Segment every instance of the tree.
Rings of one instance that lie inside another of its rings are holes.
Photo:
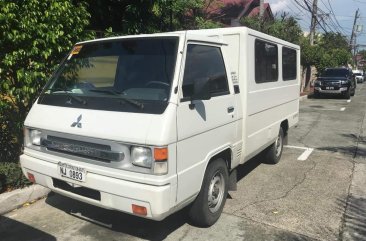
[[[91,23],[89,28],[103,32],[107,29],[119,34],[130,34],[151,33],[190,29],[221,27],[222,26],[208,10],[211,8],[217,8],[222,5],[222,1],[218,0],[152,0],[148,1],[144,0],[90,0],[88,10],[91,14]]]
[[[91,38],[91,34],[84,31],[89,22],[90,15],[86,10],[86,4],[82,1],[76,4],[69,0],[25,0],[20,3],[16,0],[2,0],[0,4],[0,144],[3,149],[0,153],[0,161],[17,161],[22,141],[22,124],[30,108],[44,84],[62,58],[75,42]]]

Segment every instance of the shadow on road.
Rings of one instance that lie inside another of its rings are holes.
[[[245,177],[260,165],[262,164],[266,164],[263,161],[263,155],[261,152],[260,154],[254,157],[243,164],[238,166],[237,169],[237,182],[238,182]]]
[[[184,209],[174,214],[159,222],[133,216],[116,211],[107,210],[59,195],[54,193],[50,193],[46,200],[46,203],[52,206],[76,217],[99,226],[110,229],[119,233],[119,236],[123,235],[139,237],[139,238],[151,240],[164,240],[168,235],[176,230],[180,227],[188,222],[187,210]],[[100,235],[93,225],[87,225],[80,230],[80,232],[85,233],[86,236],[98,237]],[[100,241],[105,238],[100,237]]]
[[[0,240],[3,241],[24,241],[28,240],[47,241],[52,241],[57,239],[53,236],[40,230],[34,228],[28,225],[6,217],[0,215]]]
[[[46,199],[46,203],[54,207],[78,218],[83,219],[98,226],[110,229],[117,232],[121,235],[132,236],[150,240],[162,240],[168,237],[173,232],[187,223],[189,223],[188,212],[187,208],[171,215],[162,221],[159,222],[141,218],[116,211],[108,210],[91,205],[66,197],[51,192]],[[257,156],[238,168],[238,182],[261,164],[260,156]],[[86,227],[82,228],[81,232],[85,232],[85,235],[89,236],[98,237],[98,232],[93,225],[86,225]]]
[[[344,218],[345,224],[343,230],[343,240],[366,240],[366,199],[350,196],[348,200],[348,204]],[[344,210],[346,204],[344,200],[338,200],[338,205],[340,209]]]

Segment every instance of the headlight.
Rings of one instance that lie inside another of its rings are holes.
[[[38,130],[33,129],[29,129],[25,128],[24,131],[24,142],[25,146],[36,145],[36,146],[40,146],[41,144],[41,138],[42,132]]]
[[[345,85],[349,83],[349,81],[347,80],[342,80],[341,83],[343,85]]]
[[[142,167],[151,168],[152,166],[153,159],[152,154],[152,152],[150,148],[142,147],[136,147],[136,146],[131,148],[131,160],[132,164],[138,166]]]
[[[317,85],[321,86],[322,84],[322,82],[318,80],[316,80],[314,84]]]

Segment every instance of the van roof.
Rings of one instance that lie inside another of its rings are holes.
[[[170,36],[174,36],[178,37],[183,36],[186,34],[197,35],[204,37],[211,37],[218,36],[226,34],[233,34],[237,33],[244,34],[248,34],[260,38],[284,45],[286,45],[297,49],[301,48],[299,46],[281,39],[275,37],[270,35],[265,34],[247,27],[228,27],[226,28],[203,29],[195,30],[189,30],[169,32],[159,33],[148,34],[130,35],[103,38],[85,41],[79,42],[76,44],[82,44],[92,42],[96,42],[117,39],[137,38],[159,37]]]

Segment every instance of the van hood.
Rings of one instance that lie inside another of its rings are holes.
[[[106,111],[72,108],[44,105],[35,103],[32,108],[27,117],[24,124],[26,127],[88,137],[97,138],[127,143],[160,145],[167,144],[174,136],[163,135],[167,132],[173,133],[175,132],[166,128],[170,126],[164,122],[169,122],[169,117],[172,108],[167,108],[165,112],[161,115],[134,113]],[[154,128],[150,128],[153,124]]]

